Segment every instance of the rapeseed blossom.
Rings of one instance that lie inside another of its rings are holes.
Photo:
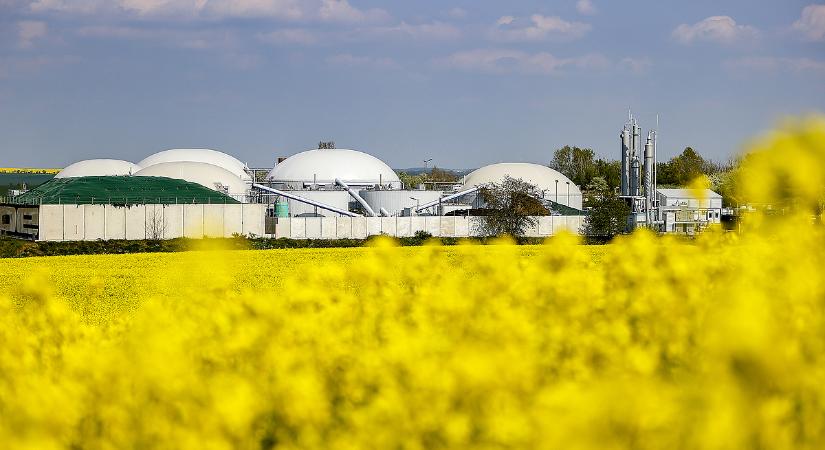
[[[386,239],[367,249],[261,252],[210,251],[169,255],[85,256],[0,262],[6,288],[0,302],[0,438],[3,448],[105,449],[116,448],[333,448],[348,449],[379,448],[752,449],[821,449],[825,444],[825,235],[821,220],[825,165],[825,126],[820,118],[791,124],[755,144],[738,181],[743,193],[786,213],[763,222],[755,212],[741,235],[711,230],[692,242],[640,231],[602,247],[582,246],[574,235],[559,235],[541,246],[521,247],[502,242],[488,246],[399,248]],[[801,175],[789,157],[803,165]]]

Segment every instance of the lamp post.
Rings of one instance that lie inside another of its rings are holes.
[[[554,202],[558,204],[558,180],[555,180],[555,198]]]
[[[567,186],[567,202],[566,206],[570,207],[569,203],[570,197],[570,182],[568,181],[566,182]]]

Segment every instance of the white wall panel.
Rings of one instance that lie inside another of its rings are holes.
[[[62,241],[64,237],[63,234],[63,205],[41,205],[39,212],[39,235],[38,239],[42,241]]]
[[[67,241],[76,241],[83,240],[85,235],[84,224],[84,214],[85,210],[84,205],[63,205],[63,238]]]
[[[121,240],[125,239],[126,234],[126,208],[122,206],[105,205],[105,235],[104,239],[109,240]]]
[[[203,206],[203,213],[204,235],[208,237],[222,237],[224,234],[224,204],[207,204]]]
[[[145,205],[132,205],[125,208],[125,219],[126,223],[125,232],[125,238],[128,240],[141,240],[146,239],[146,218],[147,218]]]
[[[335,219],[337,223],[336,228],[336,234],[337,238],[342,239],[347,239],[352,237],[352,218],[348,217],[339,217]]]
[[[322,217],[312,217],[310,218],[306,218],[305,226],[305,230],[306,238],[311,239],[321,239],[321,233]]]
[[[405,237],[412,236],[411,225],[411,217],[396,217],[396,235],[399,237]]]
[[[366,223],[366,232],[367,236],[373,236],[381,234],[381,225],[382,225],[380,217],[365,217]]]
[[[351,217],[352,225],[352,238],[363,239],[367,237],[367,226],[365,217]]]
[[[326,239],[335,239],[337,231],[337,221],[335,217],[322,217],[321,220],[321,238]]]
[[[306,218],[292,218],[291,223],[291,238],[298,239],[302,239],[306,238]]]
[[[204,221],[203,209],[203,205],[195,204],[187,204],[183,206],[184,222],[184,237],[193,238],[202,238],[204,234],[203,219]]]
[[[179,238],[184,236],[183,211],[184,205],[178,204],[171,205],[158,205],[162,206],[164,223],[164,227],[163,232],[166,240],[167,239]]]
[[[84,240],[103,240],[106,236],[105,230],[106,226],[106,214],[104,205],[84,205],[84,225],[85,231]]]

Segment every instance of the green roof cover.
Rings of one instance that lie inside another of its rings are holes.
[[[124,176],[90,176],[73,178],[54,178],[27,192],[12,199],[13,203],[32,204],[116,204],[120,205],[135,204],[211,204],[240,203],[227,195],[195,183],[182,180],[162,177]]]
[[[563,216],[576,216],[585,215],[584,211],[565,205],[555,202],[551,200],[546,200],[549,202],[551,210],[556,213]]]

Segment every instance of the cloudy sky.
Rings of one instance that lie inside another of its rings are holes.
[[[688,145],[719,161],[739,151],[746,141],[786,115],[825,110],[825,4],[804,0],[569,0],[547,1],[429,0],[383,2],[363,0],[0,0],[0,166],[61,166],[82,158],[109,157],[136,161],[153,152],[174,147],[207,147],[225,151],[254,166],[270,166],[275,157],[312,148],[320,140],[335,140],[338,146],[369,151],[397,168],[417,166],[430,157],[439,167],[468,168],[499,161],[548,162],[555,148],[567,144],[592,147],[599,155],[617,158],[618,133],[631,106],[646,130],[660,114],[661,154],[669,158]]]

